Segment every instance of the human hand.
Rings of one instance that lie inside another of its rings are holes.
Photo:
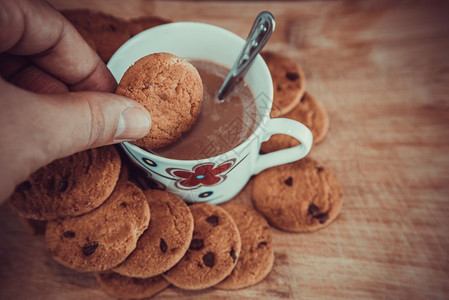
[[[11,194],[15,186],[25,179],[31,173],[54,160],[86,149],[143,137],[148,133],[151,123],[149,113],[139,104],[131,99],[113,94],[116,84],[114,78],[95,52],[89,47],[76,30],[61,14],[44,1],[10,0],[0,0],[0,72],[3,78],[0,82],[0,166],[0,202]]]

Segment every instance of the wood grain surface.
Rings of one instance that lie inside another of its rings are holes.
[[[94,0],[72,1],[55,0],[51,3],[58,9],[83,7],[100,10],[127,18],[145,15],[156,15],[176,21],[198,21],[222,26],[245,38],[255,16],[262,10],[270,10],[277,19],[277,29],[266,48],[285,53],[298,61],[305,71],[308,91],[321,101],[330,114],[330,131],[324,142],[312,149],[311,156],[335,171],[343,187],[344,205],[340,217],[329,227],[313,234],[293,234],[274,230],[276,259],[274,269],[265,281],[251,288],[230,292],[213,289],[197,292],[186,292],[172,287],[157,295],[155,299],[222,299],[226,298],[245,299],[340,299],[345,298],[370,299],[449,299],[449,20],[449,6],[443,2],[417,1],[381,1],[232,2],[98,1]],[[97,285],[92,275],[74,272],[52,261],[41,238],[32,236],[22,225],[19,218],[4,204],[0,209],[0,299],[110,299]],[[250,186],[235,201],[250,203]]]

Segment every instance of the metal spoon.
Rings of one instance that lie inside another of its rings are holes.
[[[218,97],[219,101],[223,101],[226,96],[232,89],[237,82],[245,75],[258,53],[260,52],[271,36],[275,28],[275,21],[273,15],[267,11],[262,11],[256,18],[254,22],[245,44],[230,72],[227,76],[218,92]]]

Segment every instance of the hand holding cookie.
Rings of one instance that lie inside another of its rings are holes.
[[[185,60],[169,53],[155,53],[141,58],[125,72],[116,90],[116,94],[126,96],[135,100],[144,106],[151,114],[153,123],[150,132],[144,137],[134,142],[138,146],[149,150],[166,146],[174,142],[192,127],[200,114],[203,98],[203,85],[199,74],[196,68]]]
[[[0,72],[3,78],[0,82],[2,108],[0,112],[1,161],[0,182],[0,201],[4,200],[13,190],[14,186],[21,182],[32,172],[58,158],[64,157],[86,149],[144,136],[148,131],[151,123],[149,114],[142,106],[131,99],[112,94],[116,86],[114,78],[99,57],[74,28],[61,14],[44,1],[21,1],[4,1],[0,3],[0,9],[6,18],[0,18],[0,27],[8,29],[0,31]],[[34,13],[25,14],[26,10]],[[80,93],[67,93],[71,91]]]

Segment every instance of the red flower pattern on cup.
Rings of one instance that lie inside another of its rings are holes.
[[[173,168],[167,169],[167,172],[177,178],[176,185],[180,188],[188,188],[186,189],[195,188],[201,186],[211,186],[222,182],[227,177],[223,173],[229,170],[232,166],[235,160],[229,160],[217,166],[213,163],[205,163],[194,166],[192,171],[187,170],[183,169],[177,169]]]

